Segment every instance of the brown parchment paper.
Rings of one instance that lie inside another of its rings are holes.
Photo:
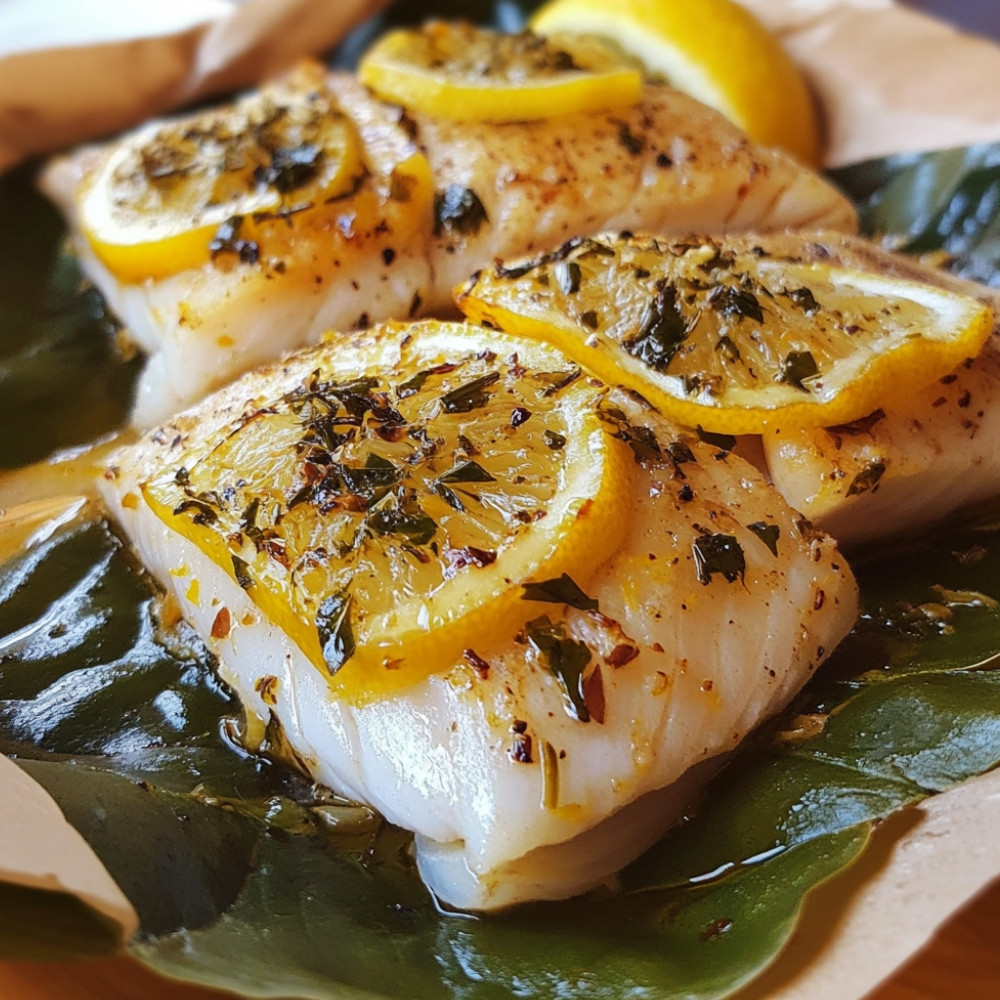
[[[3,791],[4,808],[0,812],[0,879],[36,889],[65,892],[76,896],[93,909],[105,916],[117,926],[122,944],[130,939],[138,927],[138,919],[133,908],[84,839],[66,820],[57,805],[40,786],[8,758],[0,754],[0,787]]]
[[[924,151],[1000,140],[1000,47],[984,38],[963,33],[935,19],[888,0],[740,0],[775,33],[803,71],[816,95],[824,120],[826,140],[824,164],[830,168],[902,152]]]
[[[298,56],[326,51],[354,25],[383,6],[388,0],[1,0],[0,5],[0,171],[25,157],[114,132],[210,94],[246,87],[289,66]]]

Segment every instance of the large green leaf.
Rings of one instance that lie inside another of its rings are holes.
[[[95,290],[81,290],[81,277],[73,257],[63,248],[64,229],[56,211],[34,190],[32,168],[23,168],[5,177],[0,185],[0,210],[5,236],[0,254],[0,407],[0,468],[13,467],[41,459],[56,449],[87,442],[121,424],[128,410],[132,384],[141,364],[140,358],[124,364],[115,347],[115,328]]]
[[[964,277],[992,286],[1000,286],[1000,144],[984,144],[938,152],[902,155],[868,162],[837,171],[833,177],[858,202],[863,230],[871,235],[892,235],[894,245],[904,251],[918,253],[943,250],[953,258],[951,269]]]

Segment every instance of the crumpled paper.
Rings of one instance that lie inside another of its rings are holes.
[[[0,0],[0,171],[29,156],[115,132],[146,119],[211,95],[248,86],[285,69],[300,56],[325,51],[360,21],[377,11],[388,0],[168,0],[164,2],[113,0]]]
[[[994,82],[1000,79],[1000,46],[984,38],[968,34],[890,0],[740,0],[774,32],[803,71],[816,96],[824,119],[826,136],[824,165],[836,167],[897,153],[926,151],[1000,140],[1000,103]]]

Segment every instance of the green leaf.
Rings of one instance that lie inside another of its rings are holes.
[[[92,290],[81,292],[82,278],[74,259],[63,249],[64,230],[56,211],[34,190],[32,169],[24,167],[5,176],[0,184],[0,210],[5,236],[0,273],[0,423],[0,467],[13,467],[43,458],[55,449],[85,443],[121,425],[127,415],[133,382],[142,364],[139,358],[125,364],[114,347],[115,328],[98,294]]]
[[[1000,282],[1000,144],[993,143],[929,153],[904,155],[869,162],[835,172],[834,179],[858,201],[863,232],[870,234],[892,234],[900,250],[915,253],[942,250],[955,257],[950,269],[964,277],[996,287]]]

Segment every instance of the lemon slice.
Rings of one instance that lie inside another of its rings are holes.
[[[652,238],[609,238],[573,240],[557,252],[521,264],[484,270],[455,292],[458,305],[470,319],[553,343],[602,379],[634,388],[675,420],[715,432],[733,434],[761,433],[766,427],[828,426],[854,420],[905,396],[978,353],[993,327],[992,311],[974,299],[934,287],[880,275],[769,256],[763,246],[735,251],[707,238],[674,244]]]
[[[120,279],[132,282],[167,276],[208,261],[222,247],[254,248],[254,254],[266,252],[268,242],[289,240],[288,220],[353,190],[364,174],[361,142],[353,122],[341,111],[316,72],[303,72],[288,81],[262,89],[226,107],[208,110],[194,117],[155,123],[128,136],[113,148],[83,190],[79,205],[81,229],[97,257]]]
[[[514,635],[539,609],[525,598],[524,584],[570,576],[581,588],[622,539],[630,463],[628,447],[615,438],[598,412],[604,390],[579,377],[579,369],[553,349],[453,323],[386,327],[375,339],[388,343],[407,338],[402,360],[364,349],[335,369],[310,357],[304,378],[246,420],[225,427],[176,467],[143,485],[145,500],[165,523],[188,538],[231,574],[269,618],[291,636],[343,696],[366,700],[452,666],[485,635]]]
[[[664,76],[669,83],[724,114],[757,142],[784,148],[808,164],[818,163],[820,150],[820,131],[813,101],[802,76],[781,45],[747,9],[732,0],[617,0],[553,0],[533,15],[532,29],[565,45],[571,33],[593,34],[615,42],[625,51],[639,58],[650,72]]]
[[[462,23],[429,22],[419,29],[397,29],[380,38],[362,58],[358,71],[360,79],[381,98],[421,112],[457,120],[497,123],[540,119],[577,112],[610,110],[637,103],[641,95],[641,74],[598,40],[578,40],[570,47],[557,46],[527,31],[515,34],[505,34]]]

